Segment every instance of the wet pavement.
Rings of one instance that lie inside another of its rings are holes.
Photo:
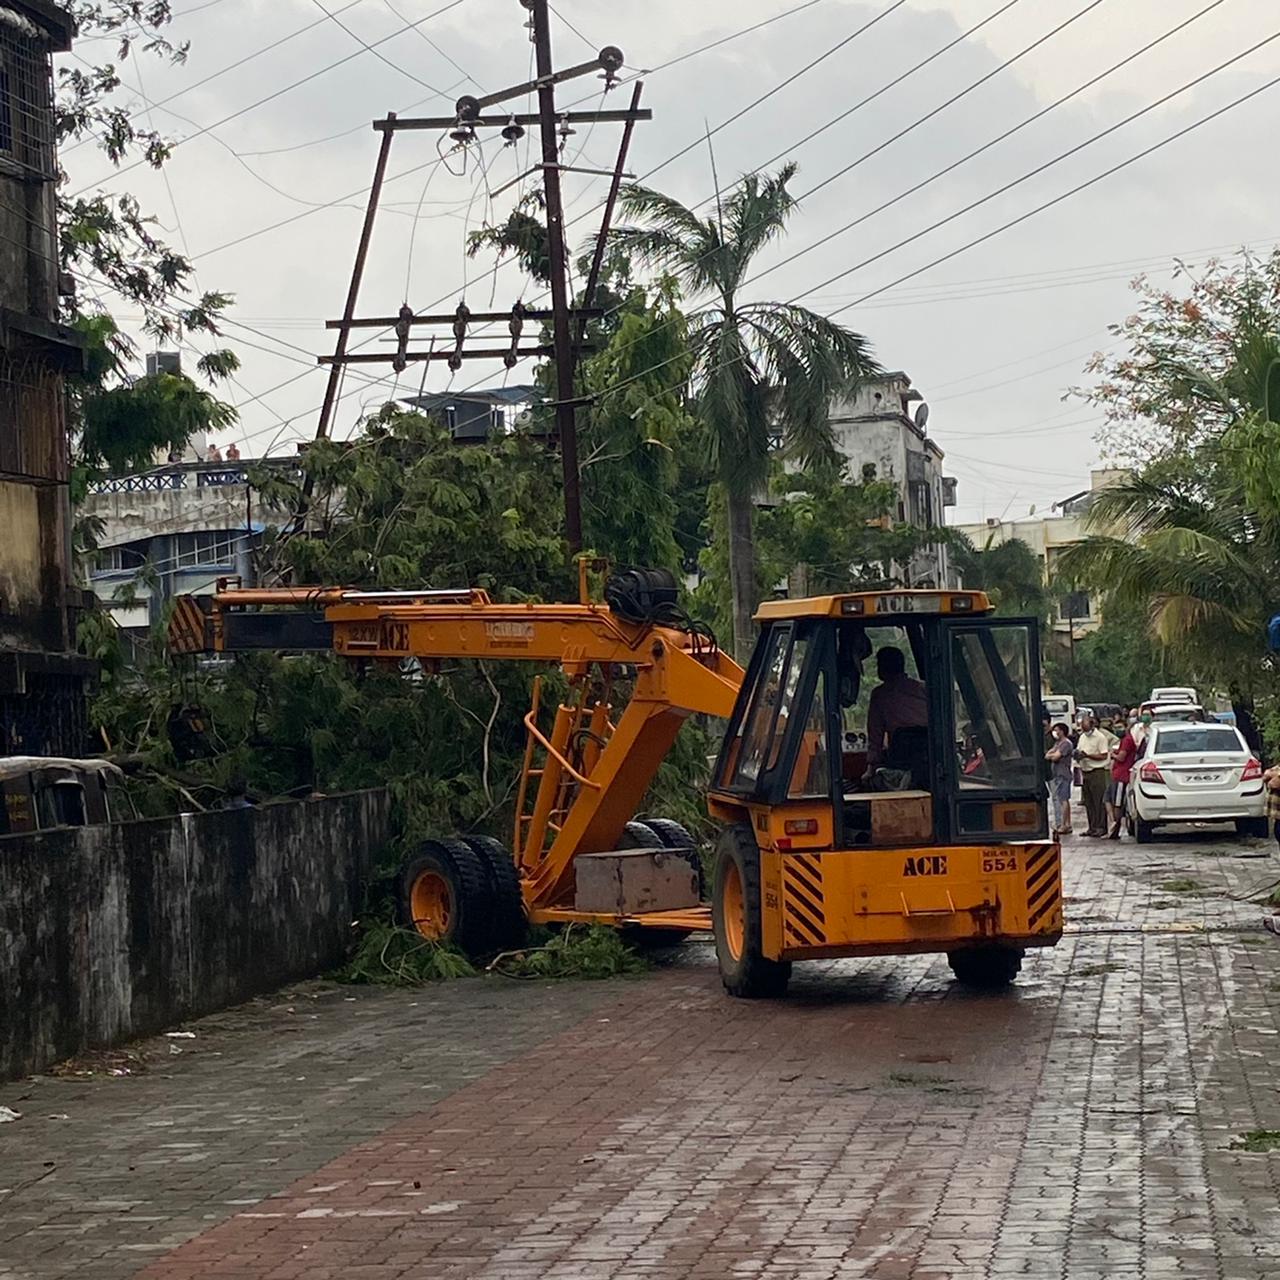
[[[982,996],[957,989],[941,956],[799,965],[787,1000],[756,1004],[723,997],[708,947],[685,946],[674,964],[637,979],[560,985],[477,978],[410,992],[309,985],[203,1021],[98,1066],[138,1073],[29,1080],[0,1086],[0,1103],[23,1114],[0,1128],[0,1280],[234,1277],[391,1280],[395,1278],[767,1280],[959,1280],[970,1277],[1196,1277],[1253,1280],[1280,1275],[1280,1153],[1261,1150],[1280,1130],[1276,1061],[1280,1038],[1280,940],[1262,931],[1256,898],[1280,879],[1273,845],[1189,832],[1141,845],[1074,838],[1064,850],[1069,936],[1053,951],[1032,953],[1011,992]]]

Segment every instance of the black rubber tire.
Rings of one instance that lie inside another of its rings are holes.
[[[706,902],[707,890],[704,867],[698,843],[688,829],[675,820],[660,818],[643,819],[643,825],[654,832],[662,846],[673,851],[678,851],[688,854],[687,860],[698,876],[699,901]]]
[[[791,962],[767,959],[762,952],[761,876],[759,850],[749,823],[737,823],[724,828],[717,839],[712,898],[712,914],[716,953],[723,985],[729,994],[741,998],[775,998],[784,995],[791,975]],[[741,956],[734,958],[727,942],[723,902],[724,887],[728,866],[736,866],[742,887],[744,900],[744,936]]]
[[[1145,821],[1139,817],[1135,817],[1133,825],[1133,832],[1136,842],[1140,844],[1147,844],[1153,841],[1155,828],[1153,823]]]
[[[425,840],[406,861],[400,871],[398,900],[401,922],[406,928],[417,931],[411,903],[411,893],[414,883],[424,872],[433,871],[447,881],[452,898],[452,912],[447,930],[438,942],[457,946],[472,960],[492,951],[491,936],[492,899],[486,874],[477,856],[467,844],[458,840]]]
[[[660,837],[644,822],[637,820],[627,822],[618,843],[618,848],[624,850],[666,847]]]
[[[490,944],[495,951],[515,950],[525,945],[528,937],[528,925],[519,875],[512,856],[499,840],[484,836],[468,836],[461,839],[477,857],[485,876],[491,903],[490,930]]]
[[[1267,819],[1263,818],[1241,818],[1236,820],[1235,825],[1236,831],[1239,836],[1247,838],[1265,838],[1269,835]]]
[[[620,932],[624,943],[639,950],[661,949],[678,945],[690,936],[691,930],[653,928],[632,925],[623,927]],[[670,844],[656,827],[648,821],[633,820],[627,823],[619,843],[621,849],[659,848],[683,851],[684,846]],[[692,846],[692,837],[674,822],[669,825],[682,831]],[[701,891],[701,877],[698,885]],[[654,822],[663,823],[659,818]]]
[[[991,946],[958,950],[948,953],[948,961],[957,981],[968,987],[988,990],[1001,988],[1011,984],[1020,971],[1024,954],[1023,949]]]

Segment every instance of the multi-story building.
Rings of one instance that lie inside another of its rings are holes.
[[[945,453],[927,433],[928,411],[919,392],[912,388],[910,377],[899,370],[861,383],[850,396],[832,405],[830,416],[837,448],[847,461],[847,474],[854,480],[873,473],[877,479],[892,481],[898,490],[896,519],[925,529],[944,525],[945,509],[956,504],[956,480],[944,474]],[[957,585],[946,546],[938,544],[923,548],[907,565],[899,566],[905,584],[915,587],[950,586]]]
[[[69,12],[47,0],[6,0],[0,7],[0,529],[0,753],[79,754],[84,749],[86,684],[94,667],[76,653],[76,631],[83,595],[75,586],[71,570],[68,434],[64,375],[84,368],[84,345],[77,333],[58,323],[60,282],[55,197],[57,174],[52,88],[52,55],[69,50],[74,26]]]
[[[1034,514],[1011,520],[991,518],[982,522],[955,526],[978,550],[1020,539],[1035,553],[1043,565],[1046,582],[1053,584],[1058,558],[1065,549],[1078,543],[1095,531],[1088,527],[1088,516],[1096,493],[1128,477],[1127,470],[1099,469],[1090,472],[1090,487],[1054,503],[1048,514]],[[1055,631],[1065,638],[1079,639],[1100,626],[1101,616],[1098,598],[1087,591],[1063,592],[1057,599],[1053,623]]]
[[[136,635],[161,621],[165,603],[179,594],[211,594],[219,578],[237,577],[246,585],[256,584],[254,553],[267,529],[285,525],[291,513],[265,505],[249,483],[249,466],[297,471],[296,459],[285,458],[260,460],[180,461],[134,475],[112,477],[94,486],[85,504],[85,514],[101,522],[97,555],[88,575],[95,595],[121,628]]]

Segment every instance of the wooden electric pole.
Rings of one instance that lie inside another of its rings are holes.
[[[553,317],[553,337],[557,400],[555,408],[556,430],[561,453],[565,516],[565,538],[572,556],[582,549],[581,503],[575,405],[575,357],[571,335],[559,155],[549,20],[549,0],[528,0],[533,23],[533,38],[538,89],[539,118]]]
[[[580,480],[576,420],[575,369],[588,318],[602,314],[592,306],[612,214],[635,121],[651,119],[652,112],[639,109],[640,86],[637,81],[629,110],[557,112],[555,85],[600,71],[609,88],[625,60],[617,47],[606,46],[591,60],[557,71],[552,66],[549,0],[518,0],[528,14],[537,78],[482,97],[463,95],[455,105],[456,115],[444,118],[384,118],[373,125],[384,137],[343,317],[327,326],[339,331],[334,354],[319,359],[332,368],[316,438],[328,435],[336,405],[340,368],[352,364],[390,363],[398,373],[411,363],[444,359],[455,373],[466,359],[502,359],[508,368],[524,357],[551,354],[555,370],[554,429],[561,453],[565,512],[565,539],[572,554],[582,549]],[[403,131],[444,129],[459,150],[477,141],[476,129],[497,128],[510,146],[534,124],[539,129],[541,162],[522,177],[541,170],[544,185],[551,312],[527,308],[519,300],[509,313],[473,314],[462,300],[452,315],[417,315],[405,300],[397,316],[356,317],[355,306],[393,135]],[[602,171],[613,180],[597,239],[595,258],[582,305],[574,309],[569,293],[561,176],[563,172],[601,173],[562,162],[561,151],[574,123],[622,123],[626,126],[614,170]],[[508,348],[467,348],[469,325],[508,318],[511,342]],[[347,350],[352,328],[393,328],[396,350],[353,354]],[[437,351],[433,341],[425,349],[408,347],[414,326],[450,324],[454,337]],[[521,345],[521,331],[528,320],[550,318],[553,338],[549,349],[541,344]],[[485,109],[536,91],[539,112],[485,115]]]

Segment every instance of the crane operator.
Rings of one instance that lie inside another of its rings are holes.
[[[905,657],[901,649],[893,646],[883,646],[876,653],[877,673],[881,682],[871,693],[868,710],[868,737],[867,760],[869,771],[886,764],[892,766],[896,763],[889,758],[892,736],[900,729],[926,727],[928,722],[925,684],[905,674]]]

